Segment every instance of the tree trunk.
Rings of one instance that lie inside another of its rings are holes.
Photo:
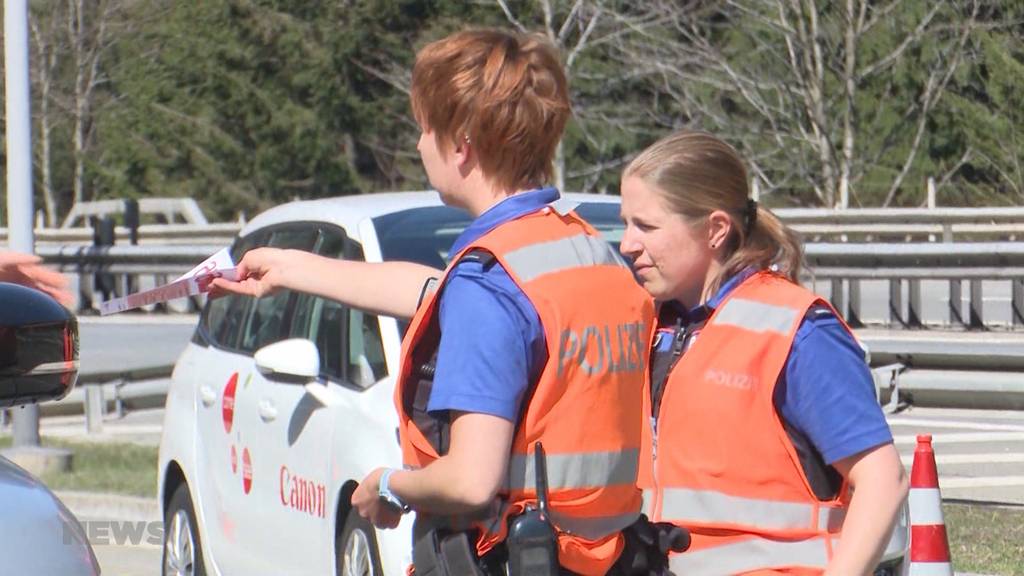
[[[35,61],[40,98],[39,114],[40,154],[39,163],[42,182],[42,189],[46,218],[46,226],[52,228],[57,226],[58,214],[58,208],[53,188],[51,142],[52,121],[50,113],[51,89],[52,78],[51,71],[55,69],[56,57],[56,48],[50,45],[43,35],[36,22],[32,21],[30,28],[37,50]]]

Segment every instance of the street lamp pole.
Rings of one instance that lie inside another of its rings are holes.
[[[11,250],[26,253],[34,253],[32,160],[27,0],[4,0],[4,46],[6,93],[7,213],[8,241]],[[39,407],[33,404],[13,410],[13,447],[40,446],[39,429]]]

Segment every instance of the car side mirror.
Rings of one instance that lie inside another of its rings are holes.
[[[270,379],[304,383],[319,376],[320,366],[319,352],[316,346],[312,341],[302,338],[292,338],[267,345],[256,351],[254,358],[257,369],[265,376]]]
[[[258,350],[254,356],[257,369],[269,379],[300,384],[304,384],[305,390],[323,406],[332,406],[338,402],[338,396],[323,382],[318,380],[320,367],[319,360],[319,352],[315,344],[310,339],[294,338],[270,344]]]
[[[79,370],[79,338],[77,321],[73,313],[43,292],[15,284],[0,283],[0,408],[64,398],[72,390],[77,381]]]

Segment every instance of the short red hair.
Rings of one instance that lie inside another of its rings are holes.
[[[459,32],[425,46],[417,55],[412,75],[411,102],[414,115],[422,128],[435,134],[442,156],[457,142],[468,139],[476,153],[482,172],[504,190],[510,192],[537,187],[551,180],[555,151],[571,111],[566,78],[557,51],[543,37],[488,29]]]

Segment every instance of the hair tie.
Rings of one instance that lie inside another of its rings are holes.
[[[746,209],[744,226],[746,235],[749,235],[753,229],[757,219],[758,203],[755,199],[748,199],[746,205]]]

